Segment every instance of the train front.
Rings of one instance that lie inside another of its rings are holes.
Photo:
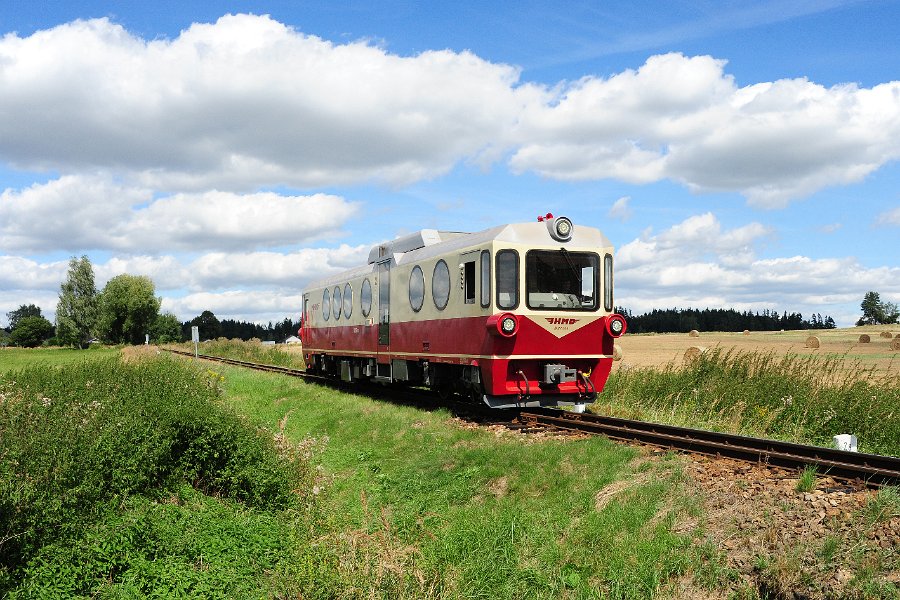
[[[488,333],[480,367],[485,403],[496,408],[549,405],[582,405],[593,401],[602,390],[611,370],[615,340],[626,332],[625,318],[613,312],[613,247],[599,230],[588,227],[575,227],[570,219],[548,214],[537,223],[527,224],[513,237],[520,243],[497,246],[495,262],[496,308],[486,324]]]

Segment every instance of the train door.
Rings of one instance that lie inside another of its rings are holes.
[[[389,352],[390,340],[390,259],[378,264],[377,270],[378,272],[378,300],[379,306],[378,337],[379,353],[385,353]]]

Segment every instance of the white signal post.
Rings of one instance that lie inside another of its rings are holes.
[[[195,354],[195,359],[199,358],[198,357],[198,353],[199,331],[199,326],[192,326],[191,331],[192,336],[192,340],[194,344]]]

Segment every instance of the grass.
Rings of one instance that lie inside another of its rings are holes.
[[[119,352],[118,348],[95,345],[86,350],[78,350],[70,348],[17,348],[9,347],[0,349],[0,372],[15,370],[40,364],[47,366],[55,366],[69,364],[86,360],[93,360],[101,356],[116,356]]]
[[[267,364],[300,369],[306,368],[299,346],[263,344],[257,339],[246,341],[234,339],[219,338],[198,345],[198,353],[203,354],[263,364]],[[179,344],[179,348],[193,352],[194,348],[192,343]],[[295,349],[299,351],[291,351]]]
[[[861,367],[847,369],[842,359],[826,356],[725,351],[715,348],[704,353],[687,367],[671,364],[661,369],[633,369],[619,371],[611,376],[600,400],[592,408],[596,412],[695,427],[830,446],[833,435],[853,432],[859,439],[860,451],[900,456],[900,383],[890,374],[879,374]]]
[[[665,461],[656,467],[636,460],[636,451],[599,438],[576,440],[539,439],[461,426],[446,412],[399,406],[336,392],[289,379],[229,369],[223,370],[230,403],[266,428],[283,427],[288,440],[316,439],[320,447],[322,520],[317,527],[318,545],[298,550],[297,563],[308,566],[293,573],[292,592],[303,597],[464,598],[653,597],[680,577],[704,568],[690,536],[673,533],[674,520],[696,508],[683,489],[677,461]],[[598,497],[611,486],[618,491],[607,503],[598,503]]]

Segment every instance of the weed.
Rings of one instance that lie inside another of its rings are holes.
[[[815,489],[817,481],[817,468],[813,465],[807,465],[801,472],[796,485],[796,490],[800,492],[811,492]]]

